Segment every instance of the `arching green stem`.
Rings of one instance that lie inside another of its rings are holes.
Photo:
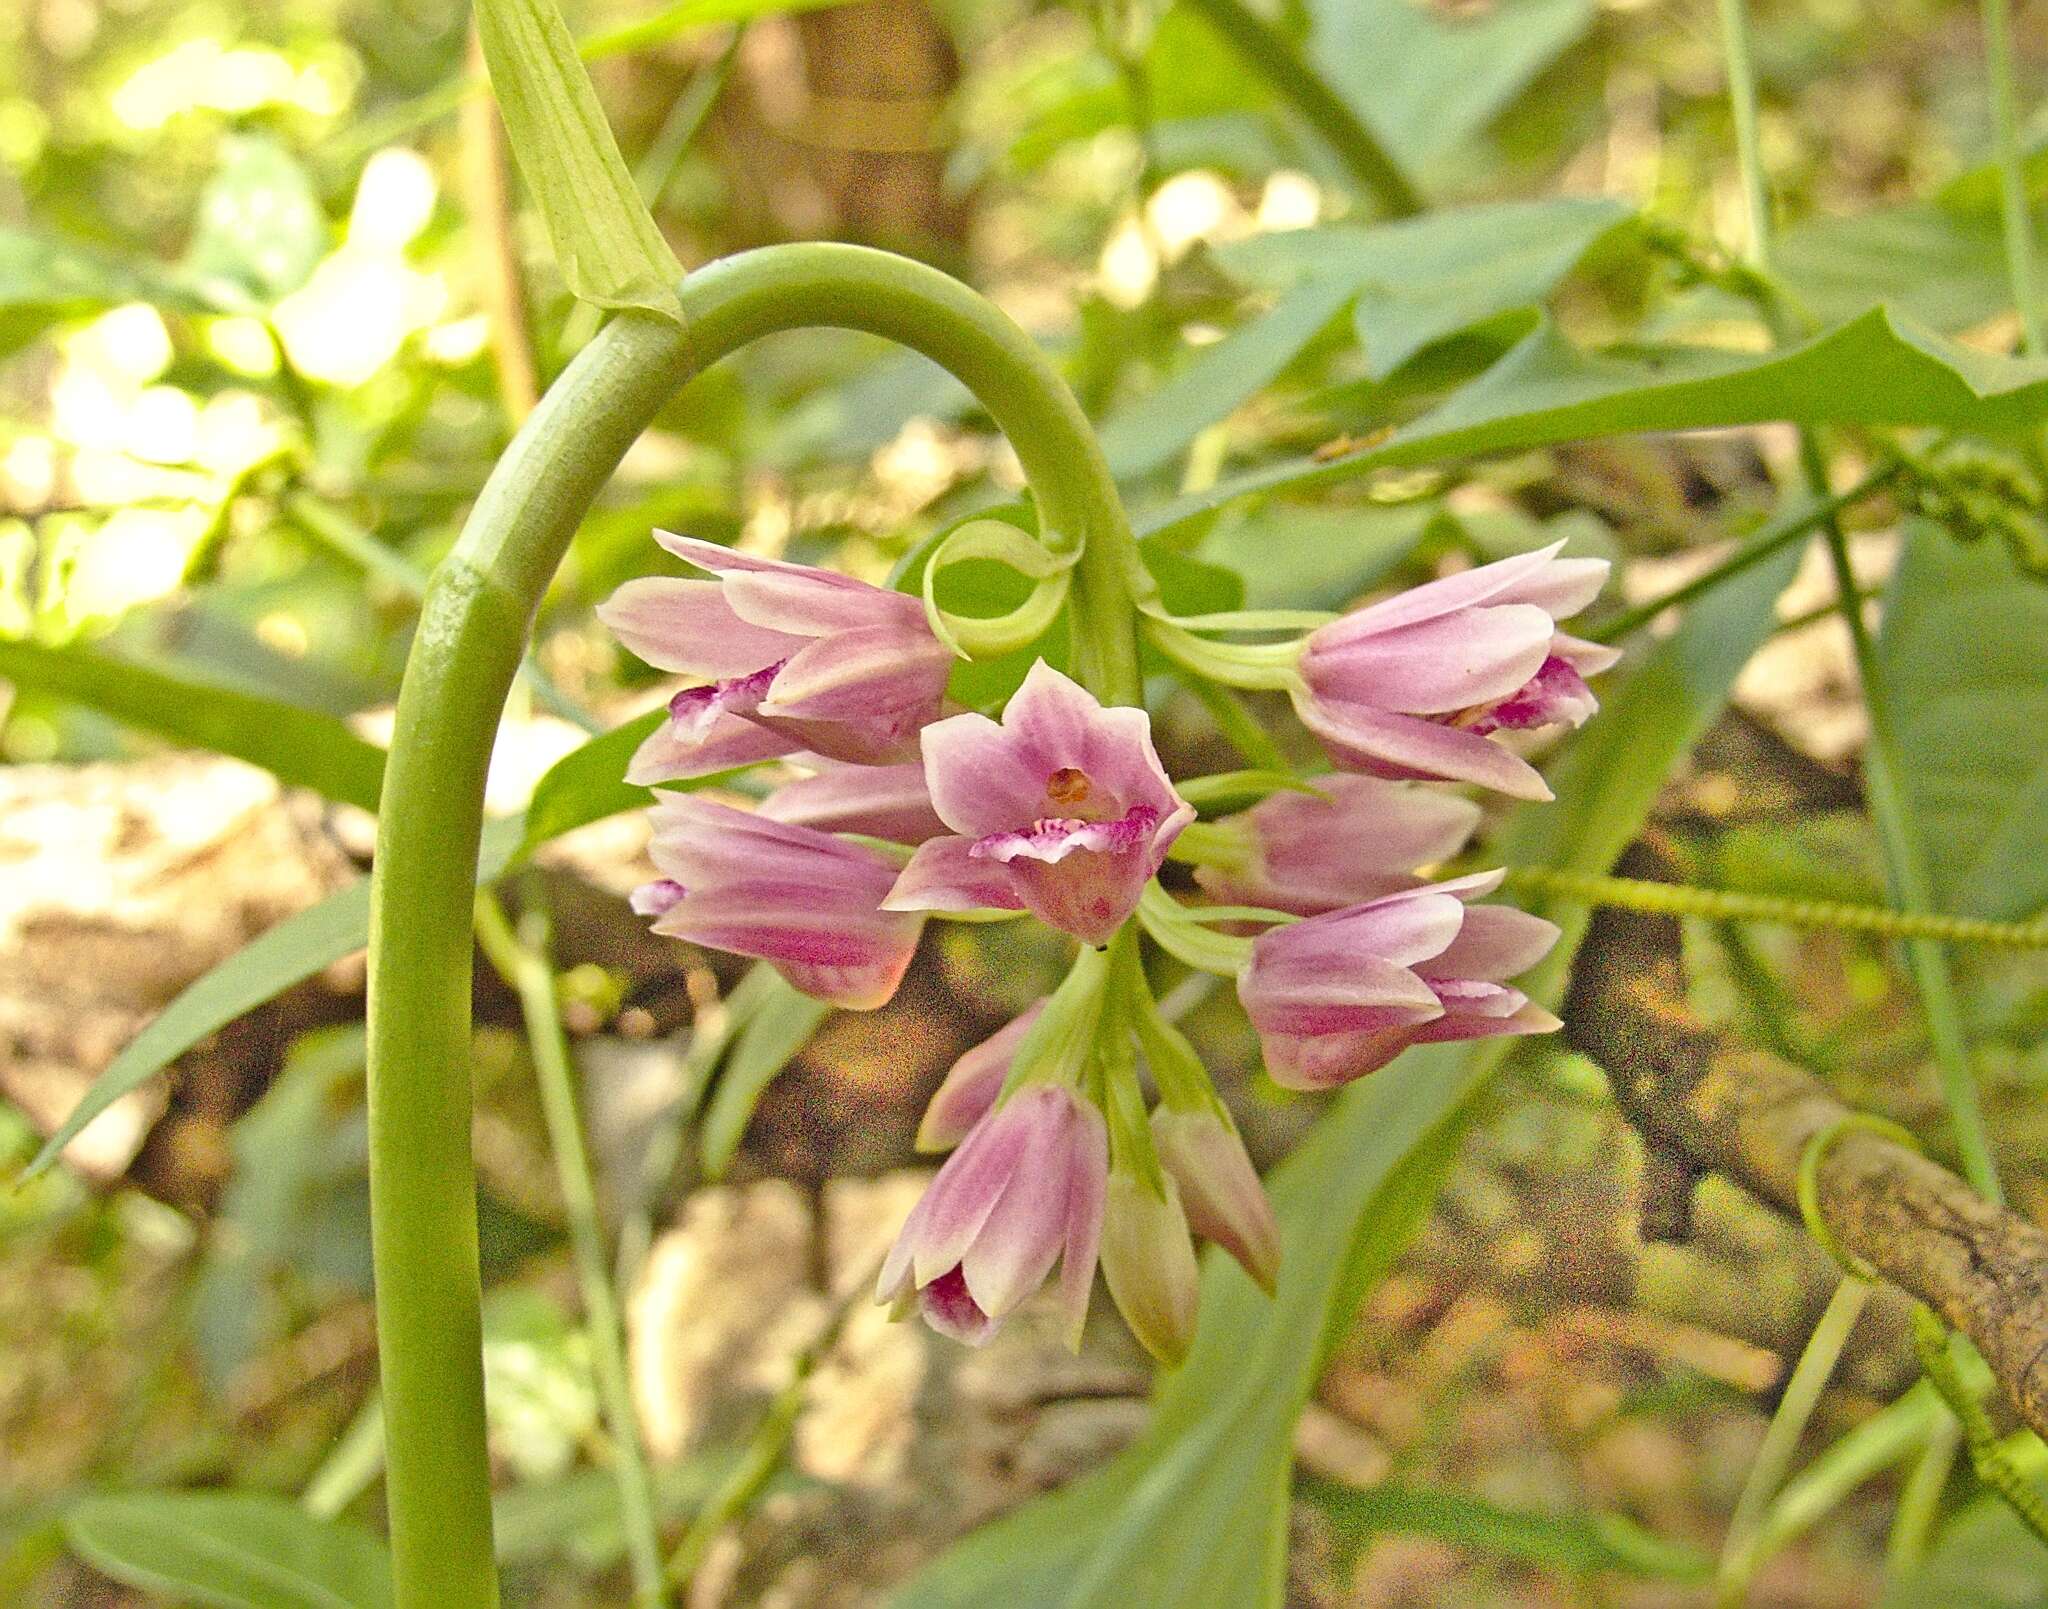
[[[578,355],[504,454],[427,594],[402,688],[384,790],[373,884],[370,953],[370,1167],[380,1355],[389,1449],[387,1488],[399,1609],[479,1609],[496,1603],[484,1428],[469,1057],[472,906],[485,774],[497,723],[540,598],[580,521],[627,449],[674,390],[738,347],[769,333],[816,325],[862,330],[899,341],[946,367],[974,392],[1013,444],[1038,501],[1048,546],[1081,550],[1071,594],[1075,674],[1104,700],[1135,703],[1141,693],[1133,608],[1152,592],[1092,430],[1055,372],[1021,330],[985,300],[937,271],[883,253],[836,245],[798,245],[745,254],[696,272],[681,289],[686,327],[625,315],[613,321]]]

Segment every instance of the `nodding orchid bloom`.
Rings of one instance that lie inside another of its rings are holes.
[[[914,1306],[936,1330],[970,1344],[984,1344],[1007,1315],[1042,1284],[1059,1262],[1059,1293],[1069,1344],[1079,1344],[1101,1239],[1108,1166],[1107,1128],[1098,1108],[1065,1083],[1029,1083],[980,1119],[911,1211],[880,1272],[876,1298],[904,1313]]]
[[[1128,918],[1172,843],[1196,812],[1175,793],[1153,747],[1148,714],[1140,708],[1104,705],[1070,679],[1039,660],[1008,704],[999,723],[979,714],[960,714],[925,727],[921,741],[932,805],[953,834],[921,844],[885,903],[893,911],[1022,909],[1092,945],[1104,944]]]
[[[641,784],[684,779],[807,750],[837,760],[877,765],[915,758],[919,728],[938,715],[953,657],[931,632],[919,600],[825,569],[751,556],[713,543],[657,531],[661,546],[717,579],[647,577],[625,582],[596,613],[631,651],[651,665],[702,680],[670,700],[668,721],[644,742],[629,765],[627,780]]]
[[[654,932],[770,962],[798,990],[845,1009],[878,1009],[893,996],[916,950],[924,919],[880,909],[896,873],[893,863],[873,850],[820,831],[685,795],[657,794],[650,851],[661,880],[634,891],[633,908],[652,917]]]
[[[1181,1204],[1192,1231],[1226,1250],[1269,1295],[1276,1289],[1280,1254],[1279,1228],[1268,1196],[1233,1124],[1219,1109],[1177,1110],[1162,1103],[1149,1120],[1155,1148],[1165,1172],[1178,1186]]]
[[[1561,634],[1556,623],[1589,605],[1608,576],[1607,560],[1558,558],[1561,543],[1431,582],[1347,614],[1308,636],[1297,667],[1306,691],[1295,694],[1297,712],[1338,766],[1379,776],[1471,782],[1519,798],[1541,800],[1551,796],[1540,775],[1522,758],[1489,739],[1496,732],[1583,723],[1598,706],[1584,679],[1614,664],[1619,651]]]
[[[1197,866],[1193,877],[1205,893],[1220,903],[1253,906],[1307,916],[1353,904],[1416,885],[1417,868],[1448,859],[1464,848],[1482,814],[1475,803],[1448,793],[1369,776],[1340,774],[1313,778],[1316,793],[1276,792],[1250,809],[1216,824],[1240,835],[1246,848],[1242,864]]]
[[[1553,1031],[1560,1021],[1505,981],[1540,961],[1559,937],[1555,924],[1510,907],[1467,904],[1498,887],[1503,874],[1492,872],[1420,887],[1269,930],[1253,942],[1251,960],[1239,979],[1238,994],[1262,1042],[1269,1073],[1284,1088],[1317,1089],[1342,1084],[1379,1069],[1412,1044]]]

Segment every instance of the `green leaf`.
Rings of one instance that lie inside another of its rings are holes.
[[[1964,545],[1930,524],[1915,522],[1887,597],[1876,666],[1889,716],[1900,779],[1922,832],[1939,906],[1953,914],[2009,921],[2026,919],[2048,905],[2048,689],[2048,588],[2017,571],[2006,548],[1991,539]]]
[[[649,788],[624,782],[625,769],[635,749],[668,718],[666,709],[656,709],[639,716],[584,744],[556,762],[540,779],[526,808],[522,856],[539,845],[587,823],[653,803]],[[675,786],[699,787],[724,778],[720,776]]]
[[[1246,606],[1343,609],[1399,565],[1418,547],[1439,509],[1430,500],[1388,507],[1310,508],[1274,504],[1220,526],[1201,544],[1200,555],[1244,576]]]
[[[2048,361],[2008,358],[1964,347],[1879,307],[1795,347],[1762,355],[1699,347],[1669,347],[1593,353],[1574,347],[1547,321],[1472,383],[1377,447],[1325,463],[1300,458],[1257,469],[1165,507],[1141,524],[1152,534],[1178,527],[1249,493],[1302,490],[1342,482],[1386,466],[1435,463],[1449,458],[1520,451],[1574,440],[1646,432],[1716,429],[1769,422],[1930,426],[1997,438],[2021,434],[2048,419]]]
[[[682,323],[677,289],[683,271],[638,194],[555,0],[477,0],[476,23],[514,157],[546,224],[565,282],[574,296],[603,308],[637,310]]]
[[[2004,1500],[1985,1494],[1967,1506],[1943,1527],[1934,1545],[1914,1569],[1887,1582],[1880,1609],[2048,1609],[2048,1550]]]
[[[1123,479],[1154,470],[1187,447],[1202,430],[1226,416],[1276,378],[1339,313],[1355,292],[1351,286],[1335,279],[1311,279],[1285,292],[1272,308],[1201,351],[1161,387],[1104,425],[1101,442],[1113,472]]]
[[[1714,1561],[1695,1548],[1662,1540],[1622,1516],[1570,1511],[1553,1514],[1510,1510],[1457,1491],[1387,1484],[1361,1489],[1313,1478],[1302,1483],[1303,1493],[1333,1519],[1348,1550],[1353,1552],[1378,1533],[1389,1531],[1435,1536],[1463,1550],[1492,1553],[1540,1567],[1580,1574],[1611,1570],[1648,1578],[1695,1582],[1711,1577]]]
[[[750,1015],[737,1036],[705,1112],[699,1143],[703,1169],[708,1179],[721,1179],[737,1150],[753,1112],[767,1086],[802,1048],[833,1008],[801,993],[764,965],[754,970],[763,976]]]
[[[1621,202],[1589,198],[1560,198],[1448,209],[1372,227],[1349,225],[1267,234],[1220,250],[1224,266],[1255,281],[1347,286],[1358,295],[1355,322],[1371,378],[1384,379],[1425,348],[1454,334],[1544,301],[1598,242],[1634,216]]]
[[[1312,24],[1308,53],[1311,61],[1375,131],[1397,161],[1411,173],[1419,172],[1482,130],[1526,88],[1536,75],[1584,35],[1596,12],[1592,0],[1517,0],[1454,15],[1406,0],[1308,0]]]
[[[384,1545],[368,1531],[345,1523],[316,1519],[293,1503],[274,1497],[235,1493],[146,1492],[86,1499],[72,1506],[65,1518],[65,1533],[73,1549],[96,1569],[129,1587],[227,1609],[388,1609],[393,1600],[389,1559]]]
[[[1161,1382],[1153,1416],[1140,1440],[1105,1467],[975,1533],[918,1576],[896,1600],[897,1609],[961,1609],[1029,1603],[1051,1609],[1259,1609],[1281,1603],[1293,1422],[1361,1299],[1427,1211],[1454,1154],[1470,1101],[1505,1053],[1500,1040],[1466,1053],[1450,1045],[1411,1052],[1384,1071],[1343,1091],[1301,1148],[1268,1178],[1284,1242],[1278,1296],[1269,1303],[1227,1258],[1207,1257],[1200,1326],[1189,1362]],[[1502,847],[1507,859],[1604,872],[1639,829],[1665,776],[1720,710],[1734,676],[1774,625],[1771,605],[1798,560],[1790,551],[1712,594],[1616,688],[1555,769],[1556,803],[1519,812]],[[1532,994],[1555,1001],[1585,912],[1557,911],[1567,938],[1528,982]]]
[[[219,306],[271,305],[304,284],[329,247],[330,229],[308,173],[280,143],[264,135],[235,135],[225,141],[220,169],[201,193],[196,227],[183,267]]]
[[[80,647],[51,647],[28,641],[0,641],[0,676],[32,690],[81,703],[134,727],[259,766],[289,785],[306,787],[331,800],[376,809],[385,754],[334,718],[274,699],[254,695],[176,670],[152,668]]]

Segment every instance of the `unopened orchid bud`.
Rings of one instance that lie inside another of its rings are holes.
[[[635,909],[654,915],[653,932],[768,961],[798,990],[843,1008],[867,1011],[891,999],[916,950],[923,920],[882,910],[881,903],[895,877],[892,863],[872,850],[810,828],[788,824],[691,796],[661,793],[653,811],[650,853],[663,880],[635,891]]]
[[[1110,1173],[1103,1219],[1100,1252],[1103,1273],[1111,1295],[1136,1338],[1161,1363],[1176,1367],[1185,1357],[1194,1336],[1198,1299],[1198,1271],[1187,1219],[1172,1177],[1162,1177],[1163,1195],[1135,1171],[1120,1167]]]
[[[1364,775],[1332,775],[1315,778],[1316,793],[1277,792],[1227,822],[1248,845],[1243,866],[1197,866],[1194,877],[1205,893],[1222,904],[1250,905],[1310,916],[1414,886],[1417,869],[1449,858],[1462,850],[1481,817],[1477,804],[1446,791]]]
[[[1279,1230],[1269,1198],[1234,1126],[1223,1113],[1212,1108],[1174,1110],[1162,1104],[1151,1115],[1151,1131],[1161,1165],[1177,1185],[1188,1222],[1196,1233],[1227,1251],[1269,1295],[1275,1290],[1280,1257]]]

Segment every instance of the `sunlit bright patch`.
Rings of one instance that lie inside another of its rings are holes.
[[[335,74],[318,66],[299,67],[278,51],[256,46],[227,46],[213,37],[187,40],[139,68],[112,92],[109,104],[118,122],[139,133],[157,130],[185,112],[206,109],[236,116],[271,106],[288,106],[319,115],[331,115],[345,105],[346,95]]]
[[[432,169],[417,152],[403,147],[391,147],[376,152],[366,164],[356,190],[347,232],[350,247],[392,254],[400,252],[424,230],[432,218],[438,187]]]

